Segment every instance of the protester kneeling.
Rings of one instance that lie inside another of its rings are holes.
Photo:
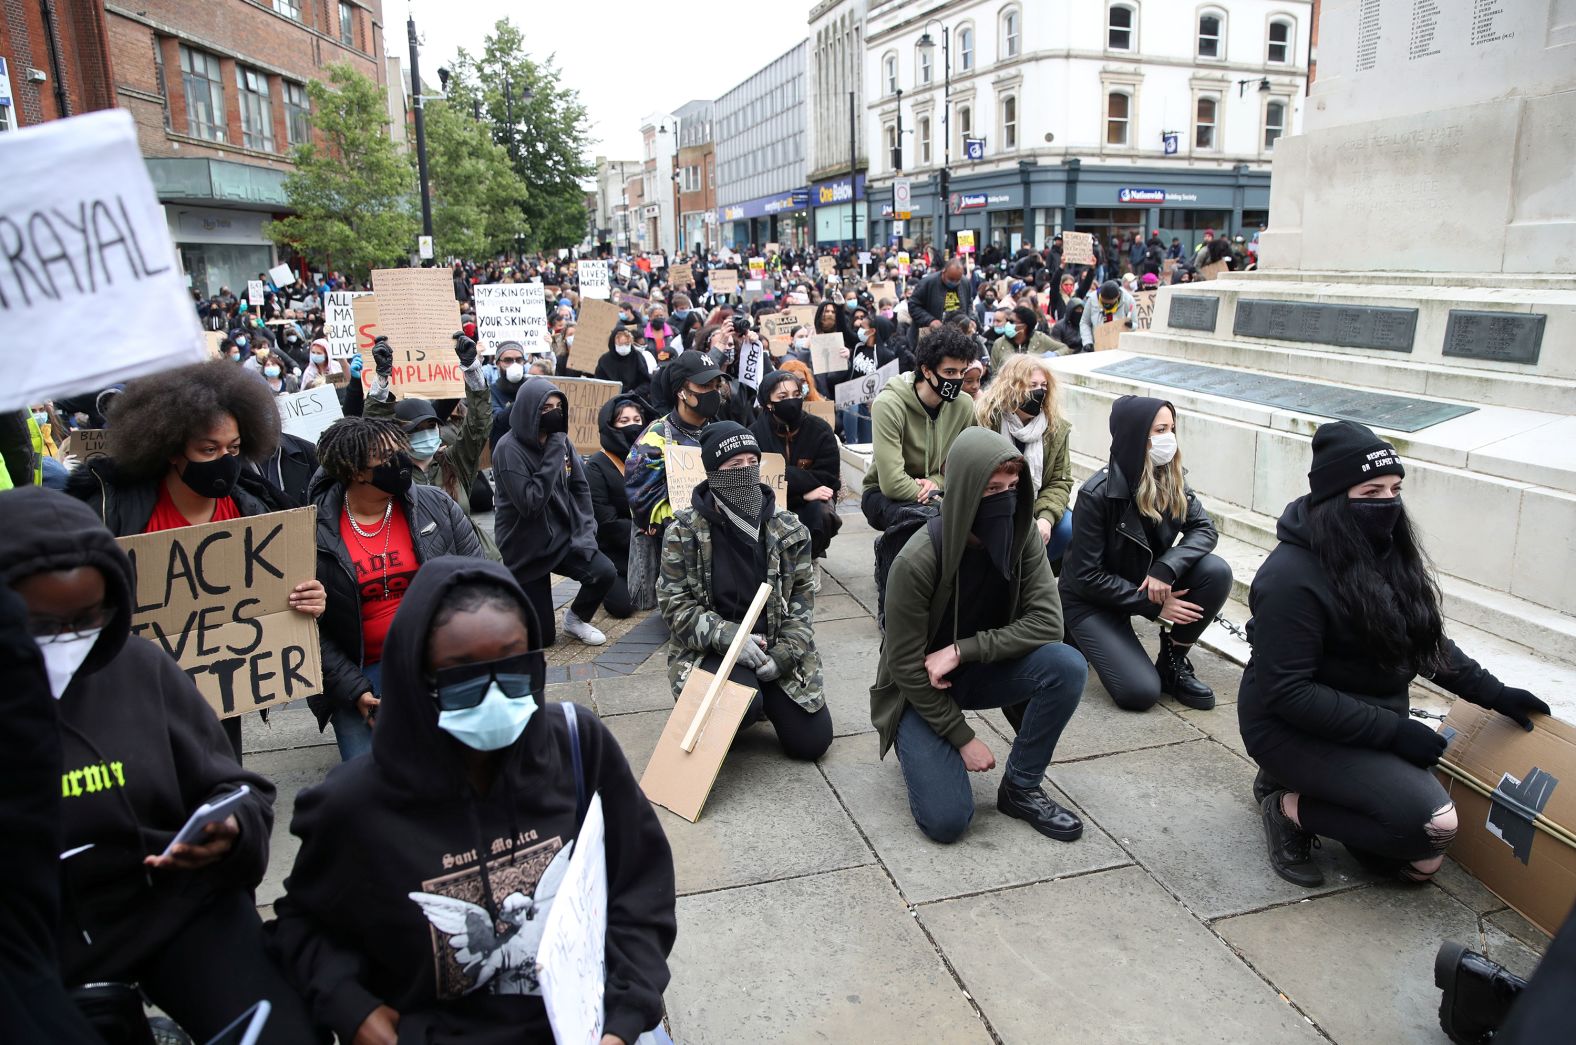
[[[948,844],[962,836],[975,813],[967,772],[985,772],[996,766],[993,754],[968,723],[963,711],[1005,706],[1020,723],[998,792],[998,811],[1026,821],[1048,837],[1071,842],[1082,834],[1082,821],[1047,796],[1041,785],[1056,745],[1081,696],[1088,668],[1077,651],[1064,644],[1057,587],[1032,516],[1037,492],[1025,477],[1025,459],[1005,437],[979,427],[959,433],[944,463],[947,491],[939,517],[912,535],[890,568],[886,606],[886,632],[870,707],[884,757],[895,743],[915,822],[930,839]]]
[[[778,509],[772,491],[760,482],[760,449],[751,431],[734,422],[718,421],[701,432],[701,455],[708,478],[694,488],[691,508],[678,510],[666,530],[657,593],[658,607],[671,632],[667,672],[676,698],[694,667],[716,672],[762,582],[773,590],[731,674],[731,681],[757,691],[742,725],[769,718],[788,757],[811,761],[823,755],[833,739],[831,716],[825,705],[821,660],[813,636],[814,599],[810,533],[792,512]]]
[[[600,795],[605,820],[607,897],[605,1031],[614,1042],[629,1043],[659,1022],[675,928],[675,884],[671,853],[659,823],[607,728],[588,710],[544,704],[540,629],[524,592],[503,565],[477,558],[443,557],[427,562],[411,584],[390,627],[384,690],[370,757],[343,763],[320,785],[298,795],[291,829],[302,843],[276,911],[272,940],[317,1015],[344,1042],[511,1042],[552,1040],[536,963],[543,928],[571,857],[589,795]]]
[[[1431,772],[1448,741],[1431,727],[1408,716],[1408,688],[1419,673],[1464,699],[1499,712],[1531,731],[1531,714],[1550,714],[1546,703],[1524,690],[1507,686],[1467,656],[1444,634],[1438,589],[1400,496],[1404,468],[1394,448],[1359,423],[1345,421],[1322,424],[1312,440],[1311,493],[1289,504],[1278,525],[1279,543],[1256,573],[1250,593],[1252,657],[1242,677],[1237,714],[1246,749],[1262,768],[1254,785],[1262,810],[1271,866],[1284,879],[1307,887],[1322,884],[1323,876],[1310,856],[1316,835],[1340,840],[1367,865],[1412,881],[1426,881],[1439,868],[1458,824],[1453,802]]]
[[[63,900],[57,946],[65,984],[132,983],[200,1042],[214,1036],[261,998],[269,1000],[273,1011],[261,1041],[283,1045],[317,1040],[304,1003],[269,957],[253,894],[267,867],[275,788],[269,781],[240,767],[213,711],[182,668],[155,643],[131,634],[136,579],[130,560],[89,507],[63,493],[32,487],[0,494],[0,582],[21,596],[58,705],[62,759],[60,851],[73,855],[33,873],[61,874]],[[198,844],[169,845],[198,806],[247,787],[226,820],[208,825]]]

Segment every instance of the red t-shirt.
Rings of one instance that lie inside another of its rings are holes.
[[[151,533],[180,528],[199,524],[187,519],[176,506],[171,495],[166,481],[161,483],[159,498],[143,533]],[[210,522],[222,522],[240,518],[241,514],[233,498],[227,496],[218,499]]]
[[[375,537],[364,537],[354,532],[347,514],[341,512],[340,525],[341,538],[355,568],[360,597],[364,653],[364,664],[380,663],[387,632],[400,602],[418,568],[418,563],[408,523],[403,511],[396,509],[387,521],[387,535],[380,529]],[[385,547],[387,573],[385,578]]]

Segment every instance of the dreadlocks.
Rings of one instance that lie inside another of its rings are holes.
[[[325,473],[334,480],[348,485],[356,475],[384,459],[384,451],[409,450],[409,442],[400,424],[385,419],[350,416],[334,422],[320,434],[317,449],[319,464]]]

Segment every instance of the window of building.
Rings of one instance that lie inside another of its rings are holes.
[[[932,146],[931,123],[930,117],[926,116],[918,118],[917,125],[917,136],[919,155],[919,163],[921,167],[929,166],[932,161]]]
[[[1264,151],[1272,151],[1277,140],[1285,131],[1286,103],[1278,100],[1267,102],[1265,108]]]
[[[916,48],[916,66],[918,83],[922,85],[931,84],[933,77],[933,54],[930,49],[922,48]]]
[[[15,129],[12,113],[12,105],[0,106],[0,133]]]
[[[219,59],[215,56],[181,45],[179,49],[187,117],[187,133],[192,136],[220,142],[226,142],[224,94]]]
[[[355,42],[354,8],[351,4],[341,1],[339,5],[339,36],[341,44],[347,47],[353,47]]]
[[[884,125],[884,137],[887,160],[887,170],[900,170],[900,163],[896,154],[897,140],[895,125],[889,123]]]
[[[965,105],[958,107],[956,115],[956,121],[958,128],[958,139],[956,145],[956,154],[962,157],[965,153],[964,141],[972,136],[972,111],[970,106]]]
[[[1199,150],[1213,150],[1216,146],[1217,99],[1211,96],[1202,96],[1197,99],[1195,117],[1195,148]]]
[[[1197,55],[1201,58],[1218,59],[1224,57],[1224,45],[1222,29],[1225,17],[1217,11],[1207,11],[1199,16],[1197,40]]]
[[[959,58],[959,69],[965,72],[973,70],[975,65],[975,35],[972,26],[966,25],[958,30],[957,34]]]
[[[273,11],[297,21],[301,21],[302,16],[301,7],[301,0],[273,0]]]
[[[895,94],[898,89],[898,62],[896,54],[888,54],[883,59],[883,77],[885,94],[889,96]]]
[[[1012,95],[1006,95],[1001,101],[1001,143],[1004,150],[1015,149],[1017,145],[1018,119],[1016,97]]]
[[[310,114],[310,102],[304,85],[282,80],[282,90],[288,140],[288,145],[295,146],[304,144],[310,140],[309,118]]]
[[[272,151],[274,146],[272,112],[268,83],[266,74],[237,64],[236,72],[244,147],[265,151]]]
[[[1001,18],[1001,55],[1003,59],[1017,57],[1021,52],[1021,10],[1015,7],[1006,9]]]
[[[1267,61],[1271,63],[1284,64],[1289,63],[1293,33],[1293,23],[1284,19],[1276,19],[1269,23],[1268,32]]]
[[[1128,94],[1121,92],[1110,92],[1107,97],[1106,145],[1125,146],[1129,141],[1129,130],[1131,99]]]
[[[1124,4],[1112,4],[1108,11],[1108,50],[1129,51],[1135,49],[1135,29],[1136,17],[1134,8]]]

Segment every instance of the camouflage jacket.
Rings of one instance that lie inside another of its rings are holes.
[[[780,670],[777,680],[789,697],[810,713],[819,710],[825,703],[821,659],[815,647],[813,629],[814,601],[809,532],[792,512],[778,510],[764,526],[767,556],[766,581],[773,590],[762,613],[767,621],[765,636],[769,652]],[[724,655],[737,632],[738,623],[726,621],[711,608],[712,570],[711,522],[693,508],[679,509],[666,529],[657,592],[658,607],[670,630],[668,673],[676,700],[695,664],[708,654]]]

